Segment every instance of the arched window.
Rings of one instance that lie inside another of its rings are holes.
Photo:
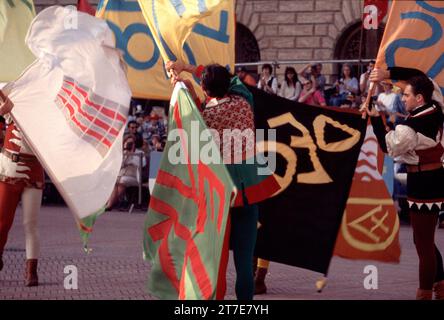
[[[256,62],[260,61],[260,52],[258,44],[256,39],[254,35],[247,27],[240,23],[236,23],[235,56],[235,63],[248,62]]]
[[[345,29],[337,41],[334,54],[335,59],[360,59],[375,59],[377,54],[378,49],[381,42],[384,30],[384,25],[381,24],[377,30],[363,30],[362,39],[362,46],[360,50],[361,41],[361,35],[362,21],[358,21]],[[353,73],[358,77],[361,71],[358,65],[353,65]],[[340,74],[342,65],[337,65],[336,70],[337,74]],[[361,49],[361,57],[360,55],[360,51]]]

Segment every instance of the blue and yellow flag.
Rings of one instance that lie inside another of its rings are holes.
[[[116,37],[117,46],[123,53],[124,59],[128,65],[128,75],[130,84],[134,97],[154,99],[169,100],[172,92],[172,88],[164,68],[163,59],[172,60],[180,60],[195,65],[205,65],[211,63],[217,63],[227,66],[230,70],[234,70],[235,54],[234,48],[235,38],[235,26],[234,1],[175,1],[178,7],[171,6],[171,1],[143,1],[115,0],[111,1],[103,0],[98,5],[96,16],[105,19]],[[192,81],[198,84],[199,79],[193,77]],[[184,78],[191,78],[192,77],[185,74]],[[175,30],[177,21],[180,25]],[[158,30],[162,31],[159,38]],[[181,16],[177,13],[184,11]],[[151,25],[146,21],[153,21]],[[190,12],[184,9],[191,8]],[[178,9],[183,4],[183,9]],[[196,4],[190,7],[190,3]],[[156,25],[160,28],[156,30]]]
[[[165,0],[139,0],[142,11],[157,43],[161,54],[165,61],[181,59],[183,57],[182,53],[185,42],[192,31],[194,25],[205,17],[209,16],[223,6],[228,4],[229,2],[234,3],[234,1],[220,0],[181,0],[177,1]],[[214,38],[221,40],[224,36],[223,32]],[[213,30],[217,32],[222,30]]]
[[[113,32],[116,40],[116,47],[122,52],[124,60],[128,67],[128,78],[132,92],[132,96],[138,98],[163,99],[168,100],[171,94],[172,89],[167,76],[164,70],[163,63],[151,32],[146,23],[137,0],[133,1],[116,0],[110,1],[102,0],[97,7],[96,17],[105,19],[108,25]]]
[[[444,2],[440,1],[403,1],[395,0],[392,4],[384,34],[377,58],[377,66],[381,68],[397,66],[419,69],[425,73],[439,85],[443,94],[444,92],[444,55],[443,51],[444,45]]]
[[[29,50],[25,43],[25,38],[31,22],[35,15],[35,10],[32,0],[1,0],[0,5],[0,82],[7,82],[15,80],[24,70],[28,66],[36,59]]]

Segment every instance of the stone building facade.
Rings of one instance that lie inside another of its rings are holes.
[[[359,51],[361,21],[363,9],[363,0],[236,0],[237,33],[236,62],[272,61],[309,60],[321,60],[359,58]],[[45,7],[57,4],[61,5],[76,4],[77,0],[34,0],[37,12]],[[338,72],[338,65],[324,64],[324,73],[328,76],[335,76]],[[361,48],[361,58],[373,58],[377,51]],[[276,70],[281,79],[285,65]],[[90,4],[97,4],[98,0],[90,0]],[[298,69],[303,65],[293,64]],[[334,77],[327,77],[332,81]],[[377,36],[380,40],[381,35]]]

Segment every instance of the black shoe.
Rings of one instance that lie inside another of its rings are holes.
[[[118,210],[121,211],[128,211],[130,207],[130,204],[126,201],[124,201],[120,203]]]

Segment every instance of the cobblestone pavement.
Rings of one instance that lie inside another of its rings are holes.
[[[26,289],[23,285],[24,262],[25,258],[23,228],[21,223],[22,215],[19,208],[4,254],[5,267],[0,273],[0,299],[154,299],[146,292],[146,282],[150,265],[142,260],[142,232],[144,217],[143,212],[110,212],[103,215],[98,219],[90,243],[93,251],[88,255],[84,253],[79,235],[68,208],[47,206],[42,209],[40,220],[41,256],[39,263],[40,286]],[[256,296],[255,299],[303,300],[336,299],[379,300],[406,299],[414,299],[417,285],[417,258],[412,240],[411,227],[402,225],[400,233],[402,251],[401,264],[391,264],[368,261],[354,261],[334,257],[332,262],[327,286],[322,293],[316,293],[315,284],[320,274],[306,270],[275,263],[271,263],[267,278],[268,294]],[[378,290],[368,290],[364,288],[364,267],[371,264],[378,268]],[[69,265],[76,265],[78,272],[78,290],[64,290],[64,268]],[[234,288],[235,272],[231,258],[227,275],[228,290],[226,299],[235,299]],[[444,229],[438,229],[436,239],[438,246],[444,252]]]

